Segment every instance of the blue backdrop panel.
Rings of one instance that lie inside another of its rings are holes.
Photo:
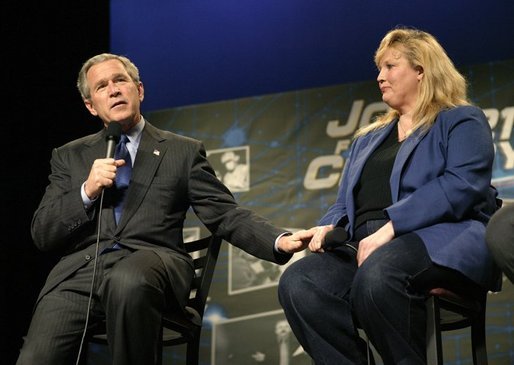
[[[510,0],[498,0],[486,2],[479,0],[434,1],[429,4],[421,0],[371,0],[367,1],[355,0],[209,0],[148,0],[111,0],[111,51],[129,55],[141,69],[147,88],[145,108],[151,110],[345,83],[368,80],[376,77],[372,56],[382,36],[391,28],[399,24],[412,25],[433,33],[441,42],[457,65],[466,65],[514,58],[512,19],[514,15],[514,2]]]

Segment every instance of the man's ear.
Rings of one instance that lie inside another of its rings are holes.
[[[89,99],[84,99],[84,103],[89,112],[94,116],[98,116],[98,114],[92,103]]]
[[[137,85],[138,87],[139,99],[141,103],[144,99],[144,87],[142,82],[140,81],[138,85]]]

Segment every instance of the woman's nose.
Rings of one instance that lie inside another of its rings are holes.
[[[385,81],[385,79],[382,73],[382,72],[381,70],[377,76],[377,80],[379,84]]]

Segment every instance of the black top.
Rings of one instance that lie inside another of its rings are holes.
[[[386,139],[370,156],[364,166],[359,181],[354,190],[356,206],[356,228],[361,224],[368,220],[379,219],[385,219],[384,209],[392,204],[391,190],[389,181],[396,156],[401,144],[398,140],[398,134],[394,127]]]

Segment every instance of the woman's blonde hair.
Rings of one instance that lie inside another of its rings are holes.
[[[457,106],[470,104],[467,95],[467,82],[457,69],[435,37],[426,32],[415,29],[401,27],[389,31],[382,40],[375,54],[374,61],[378,68],[386,51],[392,48],[402,53],[413,68],[421,68],[424,74],[420,82],[419,92],[413,112],[413,124],[412,131],[422,127],[428,129],[433,124],[438,113],[443,109]],[[375,122],[357,131],[355,136],[363,135],[371,131],[384,127],[399,117],[399,113],[395,109],[391,109],[378,117]]]
[[[90,58],[83,65],[79,73],[77,81],[77,87],[80,93],[83,100],[87,100],[91,97],[89,87],[87,83],[87,73],[90,68],[95,65],[109,60],[116,60],[120,61],[131,78],[137,85],[140,81],[139,70],[127,57],[113,54],[109,53],[103,53]]]

